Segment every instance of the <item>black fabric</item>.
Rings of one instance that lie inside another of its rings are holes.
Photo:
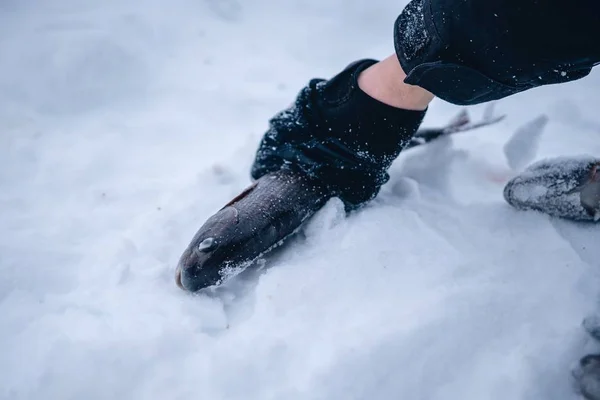
[[[404,82],[423,87],[442,99],[457,105],[471,105],[498,99],[543,85],[562,83],[578,79],[588,75],[594,65],[600,62],[600,0],[412,0],[396,20],[394,35],[396,54],[407,76]]]
[[[261,141],[251,172],[253,178],[257,179],[267,173],[275,171],[286,165],[298,168],[323,181],[335,196],[339,196],[349,209],[362,205],[376,196],[380,188],[389,178],[386,171],[415,133],[424,118],[425,111],[412,111],[395,108],[371,98],[358,87],[358,75],[377,61],[373,60],[361,60],[352,64],[330,80],[314,79],[300,92],[294,104],[271,119],[269,129]]]

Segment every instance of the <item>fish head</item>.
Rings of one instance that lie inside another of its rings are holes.
[[[235,244],[236,230],[239,221],[238,212],[234,207],[229,206],[224,208],[210,218],[206,222],[198,231],[182,255],[177,266],[176,279],[178,286],[187,291],[194,292],[206,287],[214,285],[222,279],[219,272],[227,261],[232,248]]]

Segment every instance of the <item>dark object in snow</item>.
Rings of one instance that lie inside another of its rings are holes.
[[[586,399],[591,400],[600,400],[600,354],[593,355],[587,355],[580,360],[579,364],[572,372],[578,392]],[[583,321],[583,326],[590,336],[600,342],[600,318],[596,317],[590,317]]]
[[[203,288],[219,284],[237,269],[246,265],[276,245],[296,230],[302,223],[324,205],[329,196],[327,191],[316,182],[304,174],[285,168],[279,171],[263,176],[214,215],[200,228],[181,257],[177,269],[177,284],[184,289],[193,292]]]
[[[284,166],[281,170],[264,175],[214,215],[208,219],[196,234],[180,259],[176,273],[176,283],[183,289],[193,292],[222,283],[224,279],[234,274],[267,252],[293,233],[310,217],[324,205],[335,193],[305,173]],[[481,122],[471,123],[467,113],[462,111],[447,127],[417,131],[416,138],[409,147],[413,147],[424,144],[446,135],[465,131],[492,124],[501,120],[504,117],[494,117],[490,107]]]
[[[598,221],[600,217],[600,159],[589,157],[582,157],[578,158],[558,158],[541,161],[534,164],[513,179],[505,186],[504,197],[509,204],[521,210],[536,210],[552,216],[578,221]]]
[[[457,115],[448,125],[442,128],[429,128],[419,129],[404,148],[404,150],[424,144],[447,135],[464,132],[494,124],[504,119],[506,115],[494,116],[494,103],[490,103],[486,109],[482,120],[478,122],[472,123],[466,110],[464,110]]]

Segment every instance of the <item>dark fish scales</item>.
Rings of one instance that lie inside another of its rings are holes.
[[[177,284],[184,289],[193,292],[203,288],[219,284],[226,275],[229,269],[255,259],[294,232],[308,218],[321,208],[329,197],[319,184],[301,173],[285,169],[264,176],[226,205],[206,221],[193,238],[181,257],[177,269]]]

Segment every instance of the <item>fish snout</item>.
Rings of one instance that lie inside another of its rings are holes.
[[[195,292],[203,288],[218,284],[222,278],[219,272],[227,256],[227,249],[231,239],[235,237],[235,230],[239,220],[239,211],[231,206],[227,206],[207,220],[194,237],[179,261],[176,278],[176,283],[185,290]]]
[[[195,292],[205,287],[212,286],[221,279],[219,272],[219,267],[220,263],[215,254],[216,246],[216,242],[214,238],[207,238],[194,247],[181,259],[177,268],[176,283],[183,289],[191,292]]]

